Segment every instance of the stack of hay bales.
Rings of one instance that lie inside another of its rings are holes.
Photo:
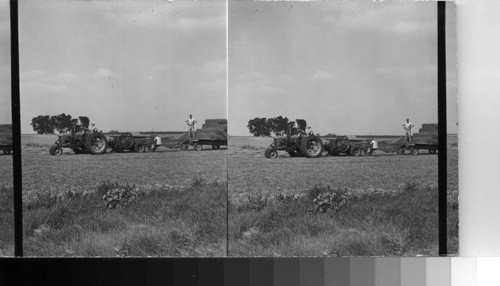
[[[420,128],[418,133],[421,134],[428,134],[432,133],[433,134],[437,134],[438,132],[438,124],[422,124],[422,128],[421,129]]]
[[[12,125],[10,124],[0,124],[0,145],[11,145],[12,143]]]
[[[420,131],[419,132],[412,135],[413,139],[413,143],[432,144],[437,144],[438,136],[438,124],[422,124],[422,128],[418,130]]]
[[[227,140],[227,119],[207,119],[203,125],[201,129],[196,129],[196,136],[198,139],[219,140]]]

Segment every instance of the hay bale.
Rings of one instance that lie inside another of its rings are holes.
[[[205,122],[206,125],[212,125],[223,124],[227,124],[227,119],[206,119]]]

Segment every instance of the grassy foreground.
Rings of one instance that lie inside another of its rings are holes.
[[[138,187],[106,182],[102,183],[97,190],[86,192],[67,191],[58,193],[40,192],[24,198],[24,247],[26,256],[225,256],[226,239],[226,183],[218,181],[209,182],[196,178],[189,185],[176,187],[155,185]]]
[[[410,183],[401,186],[396,191],[386,191],[379,189],[368,190],[364,193],[351,191],[347,189],[333,189],[327,186],[317,186],[300,195],[280,194],[270,197],[254,195],[239,203],[230,205],[229,236],[229,252],[231,256],[395,256],[436,255],[438,246],[438,192],[435,186]],[[458,237],[458,196],[450,194],[448,203],[449,213],[449,234]],[[452,239],[454,244],[459,239]]]

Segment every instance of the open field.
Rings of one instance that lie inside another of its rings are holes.
[[[56,136],[23,135],[23,190],[25,249],[26,255],[58,256],[62,255],[77,256],[225,256],[226,208],[226,150],[183,151],[160,148],[155,152],[137,153],[115,153],[96,156],[75,154],[68,148],[62,156],[49,156],[49,147],[56,140]],[[105,191],[98,191],[107,183],[118,183],[117,187],[107,187],[108,198],[119,201],[125,201],[132,197],[130,204],[118,204],[118,208],[106,208]]]
[[[349,156],[311,158],[292,158],[285,151],[275,159],[266,159],[263,152],[271,142],[271,138],[239,137],[229,137],[228,174],[230,204],[229,231],[230,255],[243,256],[318,255],[322,256],[349,255],[437,255],[437,205],[438,155],[422,154],[415,156],[377,152],[370,156],[353,157]],[[458,241],[458,147],[449,144],[449,205],[450,253],[456,253]],[[326,197],[335,198],[344,192],[348,194],[337,212],[320,212],[310,211],[315,208],[314,197],[309,196],[310,191],[320,188]],[[400,213],[406,213],[402,221],[396,221]],[[381,247],[388,243],[394,247]]]
[[[229,256],[295,256],[398,255],[437,255],[437,156],[424,154],[418,156],[377,153],[371,156],[353,157],[291,158],[284,152],[275,160],[264,158],[264,150],[271,142],[270,138],[234,137],[229,140],[229,150],[182,151],[160,148],[156,153],[116,153],[99,156],[77,155],[68,150],[60,157],[49,156],[48,149],[58,136],[23,135],[23,180],[25,253],[31,256],[225,256],[226,228],[226,192],[230,197],[229,240]],[[0,235],[0,255],[11,255],[13,250],[12,177],[12,156],[0,156],[0,204],[2,208],[0,224],[5,231]],[[449,253],[458,252],[458,148],[449,137],[448,165]],[[318,201],[324,201],[325,211],[318,211]],[[117,208],[105,208],[112,202]],[[117,187],[106,182],[118,182]]]

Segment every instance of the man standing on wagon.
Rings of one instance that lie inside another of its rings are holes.
[[[412,141],[411,135],[412,137],[411,130],[414,126],[409,120],[410,119],[406,119],[406,122],[402,125],[405,130],[405,133],[406,143],[408,143]]]
[[[194,138],[195,136],[195,127],[194,127],[197,122],[197,120],[191,116],[193,115],[191,113],[186,121],[187,126],[188,124],[190,138]]]

